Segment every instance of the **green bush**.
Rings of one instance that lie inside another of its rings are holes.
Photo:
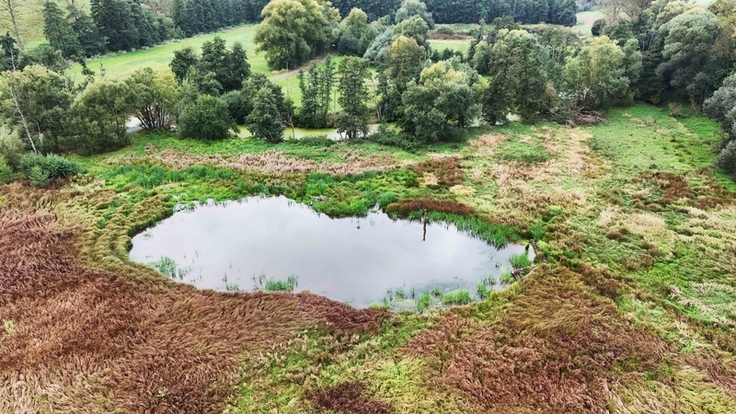
[[[411,136],[389,128],[382,124],[376,132],[362,139],[364,140],[377,143],[377,144],[396,147],[406,151],[417,151],[422,147],[422,143],[419,142]]]
[[[19,138],[17,130],[15,130],[5,126],[0,126],[0,156],[3,156],[9,167],[13,169],[17,168],[25,152],[25,145],[21,139]]]
[[[288,142],[293,143],[299,145],[317,147],[329,147],[335,145],[336,141],[326,137],[328,136],[307,136],[302,138],[294,139],[289,140]]]
[[[443,25],[438,27],[437,26],[436,32],[441,34],[448,35],[454,35],[455,33],[454,29],[452,27]]]
[[[240,91],[230,91],[221,96],[221,99],[227,104],[230,115],[236,123],[240,124],[244,124],[249,111],[247,110],[249,109],[245,102],[244,102]]]
[[[736,139],[733,139],[720,151],[717,162],[718,166],[736,178]]]
[[[178,128],[180,136],[187,138],[191,138],[209,141],[221,140],[230,137],[230,130],[236,127],[235,123],[230,114],[227,103],[222,99],[206,95],[202,95],[197,98],[195,103],[183,113],[179,120]]]
[[[45,156],[37,154],[27,154],[21,160],[19,164],[19,169],[26,177],[30,179],[32,185],[38,187],[44,187],[52,180],[56,178],[65,178],[77,175],[83,173],[83,169],[77,164],[54,154],[50,154]]]
[[[0,154],[0,184],[4,184],[10,182],[13,173],[4,156]]]

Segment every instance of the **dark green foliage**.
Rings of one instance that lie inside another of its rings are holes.
[[[726,72],[718,66],[731,63],[720,60],[718,54],[712,53],[712,48],[719,34],[718,19],[714,14],[706,9],[697,7],[686,11],[661,26],[657,33],[664,43],[662,54],[663,59],[655,72],[682,95],[687,96],[694,105],[701,105],[708,95],[722,80]]]
[[[606,26],[606,19],[600,18],[602,19],[597,19],[593,24],[591,28],[591,32],[593,36],[599,36],[604,33],[603,32],[603,31]]]
[[[422,72],[419,84],[412,82],[406,92],[402,96],[402,100],[404,112],[402,117],[398,122],[405,132],[427,142],[446,141],[456,140],[461,137],[476,115],[477,107],[475,103],[473,93],[464,76],[456,71],[448,68],[441,62]]]
[[[233,43],[231,50],[227,50],[225,40],[218,36],[211,41],[204,42],[202,46],[202,54],[200,62],[200,71],[203,73],[214,73],[214,77],[220,84],[225,92],[240,89],[244,80],[248,78],[251,73],[245,50],[240,42]]]
[[[717,162],[719,167],[730,174],[736,179],[736,140],[731,140],[719,153]]]
[[[336,141],[325,136],[308,136],[301,138],[288,141],[295,144],[304,146],[317,147],[330,147],[336,144]]]
[[[271,88],[263,87],[257,93],[254,100],[254,107],[252,111],[246,119],[246,125],[255,138],[264,140],[271,143],[277,143],[283,140],[284,126],[282,120],[282,116],[279,110],[277,100]]]
[[[204,42],[202,46],[202,56],[197,55],[193,48],[188,47],[174,52],[174,57],[169,65],[177,81],[181,83],[188,77],[199,86],[200,92],[218,96],[220,92],[227,92],[240,89],[243,83],[251,74],[250,65],[247,61],[246,53],[241,43],[235,42],[230,50],[227,49],[225,40],[218,36],[211,41]]]
[[[118,81],[102,80],[89,85],[72,106],[70,128],[63,140],[64,148],[68,150],[73,150],[84,155],[103,153],[124,147],[130,143],[130,138],[126,131],[126,123],[128,119],[128,115],[134,108],[132,98],[136,96],[130,83]]]
[[[511,16],[516,20],[523,23],[535,23],[544,22],[569,26],[573,26],[576,22],[577,4],[575,0],[483,0],[479,1],[463,0],[426,0],[426,11],[436,23],[477,23],[480,18],[484,18],[489,21],[495,18],[505,16]],[[399,15],[400,0],[373,1],[363,0],[336,0],[331,3],[339,9],[342,15],[347,15],[353,7],[358,7],[366,12],[371,20],[391,14]]]
[[[502,31],[500,36],[493,48],[492,60],[490,66],[491,81],[483,99],[483,114],[486,121],[492,125],[506,122],[506,116],[509,112],[518,113],[525,122],[534,122],[538,117],[540,113],[549,108],[545,98],[547,88],[541,47],[534,36],[523,30],[514,30],[510,32]]]
[[[174,57],[169,65],[176,79],[179,83],[183,82],[190,70],[192,68],[197,66],[199,62],[199,57],[192,47],[187,47],[182,49],[174,51]]]
[[[312,128],[324,128],[328,126],[328,116],[331,102],[332,86],[334,82],[333,65],[329,57],[321,67],[313,63],[306,74],[300,71],[299,76],[299,84],[302,94],[302,104],[299,112],[298,123],[299,127]]]
[[[5,104],[1,107],[2,115],[7,123],[18,128],[22,137],[32,136],[41,151],[58,151],[59,138],[65,134],[69,112],[73,97],[66,87],[66,80],[56,73],[38,65],[26,66],[22,71],[7,72],[3,74],[5,80],[0,88],[0,98]],[[12,95],[16,96],[18,106],[26,119],[27,131],[19,117]]]
[[[82,47],[72,27],[71,23],[64,18],[63,12],[55,2],[47,0],[43,7],[42,13],[44,20],[44,35],[52,47],[60,51],[65,58],[71,58],[83,55]]]
[[[221,99],[206,95],[202,95],[197,98],[195,103],[180,116],[178,128],[180,136],[186,138],[191,138],[208,141],[221,140],[230,137],[230,130],[235,127],[233,119],[230,116],[227,103]]]
[[[8,164],[4,156],[0,154],[0,184],[4,184],[10,182],[13,176],[13,172],[11,168]]]
[[[92,18],[82,10],[72,4],[68,4],[67,7],[69,13],[67,17],[76,36],[82,50],[86,58],[104,53],[106,50],[105,40],[100,33]]]
[[[80,166],[61,157],[53,154],[44,155],[36,154],[27,154],[22,158],[18,169],[27,177],[31,180],[32,185],[39,187],[45,187],[52,180],[58,178],[65,178],[77,175],[84,172]]]
[[[244,124],[246,118],[248,114],[248,105],[244,102],[240,91],[230,91],[221,96],[221,99],[226,102],[230,115],[237,124]]]
[[[26,48],[20,55],[18,69],[22,70],[24,68],[33,65],[39,65],[57,73],[62,74],[68,68],[69,64],[67,60],[63,57],[61,52],[46,44],[42,44],[34,48]]]
[[[2,48],[2,54],[0,57],[0,71],[15,70],[18,66],[18,62],[20,51],[17,46],[15,38],[7,31],[6,34],[0,37],[0,45]]]
[[[396,147],[408,151],[416,151],[423,147],[423,144],[418,141],[415,137],[387,127],[386,124],[381,124],[376,132],[364,138],[365,140],[388,146]]]
[[[338,133],[340,134],[345,133],[348,139],[353,139],[359,136],[366,136],[368,132],[369,110],[366,102],[369,97],[369,93],[365,81],[367,74],[367,61],[361,58],[351,57],[346,57],[340,63],[338,67],[337,73],[339,81],[338,86],[339,95],[338,102],[343,108],[336,121]]]

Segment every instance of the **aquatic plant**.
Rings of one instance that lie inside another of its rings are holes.
[[[510,284],[516,281],[512,274],[510,270],[507,270],[502,273],[501,274],[499,278],[502,283],[506,284]]]
[[[469,292],[461,289],[454,292],[447,293],[442,296],[442,303],[445,305],[465,305],[471,303],[471,298]]]
[[[482,283],[487,286],[491,286],[495,284],[496,281],[493,275],[490,275],[481,279],[481,283]]]
[[[431,297],[429,292],[425,292],[416,300],[416,304],[417,312],[420,313],[429,308],[431,304]]]
[[[406,299],[406,294],[403,288],[397,288],[395,292],[395,295],[397,299],[401,300]]]
[[[172,279],[183,279],[191,270],[187,268],[181,268],[177,267],[176,262],[172,259],[165,256],[150,265],[159,271],[159,272]]]
[[[270,279],[266,281],[265,286],[265,290],[269,292],[274,292],[278,291],[285,292],[292,292],[297,285],[297,281],[298,277],[295,275],[289,275],[285,281],[283,280]]]
[[[489,290],[484,282],[482,282],[477,285],[477,291],[478,297],[482,300],[486,299],[488,297],[489,291]]]
[[[531,266],[532,264],[531,260],[529,259],[527,253],[522,253],[524,254],[512,254],[510,260],[511,263],[514,268],[523,268]]]
[[[437,286],[435,286],[432,290],[431,292],[432,296],[439,297],[441,296],[441,291],[439,287]]]

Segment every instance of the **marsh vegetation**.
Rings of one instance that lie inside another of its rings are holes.
[[[736,247],[736,81],[734,77],[736,12],[732,0],[707,2],[603,0],[576,29],[536,22],[575,23],[575,1],[388,2],[366,4],[363,11],[346,1],[274,0],[268,5],[244,1],[93,0],[93,17],[45,1],[43,19],[49,27],[49,45],[34,47],[21,29],[1,37],[0,113],[0,412],[185,412],[490,413],[541,412],[736,413]],[[67,66],[96,47],[120,51],[76,67]],[[342,139],[288,137],[300,127],[303,134],[339,128]],[[140,133],[126,134],[126,123],[131,115],[149,119]],[[205,3],[213,9],[250,5],[231,15],[199,13]],[[219,30],[208,34],[139,50],[160,40]],[[127,22],[118,38],[95,36],[94,29],[109,31]],[[256,18],[265,5],[263,24],[222,28]],[[103,10],[123,19],[102,21]],[[280,50],[267,44],[293,39]],[[21,27],[29,8],[16,14]],[[596,7],[599,2],[580,1],[580,7]]]

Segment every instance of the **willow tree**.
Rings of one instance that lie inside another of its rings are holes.
[[[254,40],[257,46],[256,51],[265,53],[268,66],[274,69],[295,68],[316,56],[326,51],[331,41],[331,29],[337,25],[340,19],[339,12],[328,3],[315,0],[271,0],[262,11],[263,22],[257,28]]]

